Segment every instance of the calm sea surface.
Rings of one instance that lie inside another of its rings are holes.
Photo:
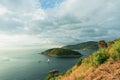
[[[45,76],[47,75],[48,71],[55,69],[59,70],[61,72],[65,71],[73,66],[80,58],[58,58],[50,57],[45,55],[39,54],[37,53],[40,53],[40,50],[0,50],[0,80],[44,80]],[[83,57],[91,53],[93,51],[80,51],[80,52],[85,55]],[[50,63],[48,65],[47,60],[50,59]]]

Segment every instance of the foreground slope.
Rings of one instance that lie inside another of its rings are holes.
[[[108,44],[107,48],[103,48],[99,50],[91,55],[82,60],[81,60],[74,66],[66,72],[63,74],[62,74],[55,78],[55,80],[119,80],[120,78],[120,66],[119,68],[120,64],[120,39],[116,39],[118,40],[111,41],[106,44]]]
[[[92,71],[92,73],[91,73],[87,76],[86,76],[84,80],[120,80],[120,60],[113,62],[107,62],[101,65],[97,68]]]

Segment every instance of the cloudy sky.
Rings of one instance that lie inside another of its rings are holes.
[[[74,44],[91,40],[102,40],[100,39],[111,40],[120,37],[120,0],[0,0],[0,49],[7,48],[44,48],[60,46],[70,44]]]

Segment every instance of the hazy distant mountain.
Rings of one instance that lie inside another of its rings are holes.
[[[78,43],[80,44],[71,45],[63,46],[62,48],[66,49],[70,49],[83,50],[97,50],[98,48],[98,42],[92,41],[87,41],[89,42]]]

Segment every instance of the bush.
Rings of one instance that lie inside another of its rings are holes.
[[[120,58],[120,41],[117,41],[113,46],[114,54],[111,56],[114,61],[119,60]]]
[[[119,58],[120,54],[116,53],[115,52],[112,56],[112,59],[115,61],[120,59],[120,56]]]
[[[103,49],[101,50],[100,50],[96,52],[92,55],[93,59],[92,62],[91,60],[92,65],[97,66],[107,61],[107,58],[108,60],[110,55],[107,53],[107,49]]]
[[[91,64],[92,60],[91,62],[91,57],[93,56],[89,56],[89,57],[84,58],[82,62],[84,63]]]

